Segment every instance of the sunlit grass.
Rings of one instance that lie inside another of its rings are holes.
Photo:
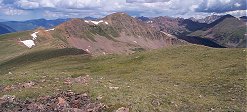
[[[12,67],[11,72],[4,68],[4,66],[0,65],[1,74],[0,77],[0,84],[3,86],[31,81],[37,82],[34,88],[18,90],[14,90],[0,93],[0,95],[9,94],[15,95],[23,99],[28,98],[35,98],[39,96],[54,94],[56,92],[70,90],[77,92],[87,93],[94,98],[102,96],[101,102],[110,106],[109,111],[119,107],[124,106],[130,107],[132,111],[144,111],[148,112],[153,111],[207,111],[213,110],[218,111],[244,111],[246,99],[246,53],[241,49],[216,49],[193,45],[189,46],[171,47],[169,48],[151,51],[140,52],[130,55],[111,55],[95,57],[80,55],[71,55],[58,57],[25,64],[21,66],[16,65],[8,65]],[[79,84],[67,85],[63,83],[66,78],[71,77],[85,76],[88,75],[92,78],[88,85],[84,84]],[[44,83],[39,81],[43,79],[47,80]],[[118,89],[110,89],[110,87],[118,87]],[[9,71],[13,74],[8,74]]]

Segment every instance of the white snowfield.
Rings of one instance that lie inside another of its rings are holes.
[[[35,44],[33,40],[23,40],[25,41],[20,41],[29,48],[33,48],[31,47],[36,45]]]
[[[34,33],[30,35],[33,37],[32,40],[36,40],[38,32],[34,32]]]
[[[35,46],[34,40],[36,40],[38,36],[36,35],[40,32],[35,32],[31,34],[32,38],[32,40],[28,40],[20,41],[21,42],[29,48],[33,48],[31,47]],[[46,30],[45,31],[49,32],[47,31],[52,31],[56,29],[54,28]]]
[[[102,20],[98,21],[90,21],[93,23],[97,25],[100,23],[105,22]]]
[[[97,21],[91,21],[85,20],[86,23],[90,23],[90,22],[96,25],[100,24],[98,23],[103,23],[107,24],[109,23],[105,21],[105,23],[103,20]]]

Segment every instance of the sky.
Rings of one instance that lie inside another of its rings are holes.
[[[214,14],[220,14],[218,15],[226,14],[230,14],[236,16],[242,16],[246,15],[247,8],[246,7],[246,0],[0,0],[0,20],[15,20],[17,21],[44,18],[46,19],[69,18],[81,18],[90,16],[99,18],[111,14],[115,12],[123,12],[127,13],[132,16],[141,16],[152,17],[161,16],[180,17],[187,18],[191,17],[200,18]]]

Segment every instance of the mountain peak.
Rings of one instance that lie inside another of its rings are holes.
[[[218,24],[226,19],[232,18],[233,20],[234,18],[237,19],[235,17],[229,14],[225,15],[220,18],[209,24],[208,28],[212,27]]]
[[[99,18],[95,18],[93,17],[88,16],[83,18],[85,20],[97,20]]]
[[[69,21],[75,22],[79,22],[83,20],[79,18],[74,18]]]
[[[242,16],[239,18],[243,19],[247,19],[247,16]]]
[[[149,21],[150,19],[150,18],[142,16],[138,17],[135,18],[142,21]]]
[[[85,22],[81,19],[77,18],[75,18],[71,19],[71,20],[64,23],[65,24],[69,24],[67,23],[76,24]]]
[[[67,28],[72,28],[70,29],[76,28],[80,26],[85,26],[87,23],[83,20],[78,18],[74,18],[72,19],[57,26],[57,28],[64,28],[62,29]]]
[[[125,13],[121,12],[116,12],[118,13],[114,13],[109,15],[104,18],[104,19],[108,19],[121,18],[132,18],[132,17]]]
[[[235,17],[229,14],[222,16],[225,18],[235,18]]]
[[[138,25],[142,23],[142,22],[137,20],[137,19],[132,17],[125,13],[119,12],[121,13],[114,13],[105,17],[104,19],[103,17],[103,20],[108,22],[110,24],[114,26],[112,27],[119,27],[117,28],[121,27],[121,29],[126,27],[129,28],[127,27],[131,28],[130,27]]]

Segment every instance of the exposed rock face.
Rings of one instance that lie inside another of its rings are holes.
[[[151,27],[145,23],[134,18],[124,13],[116,13],[105,17],[101,20],[95,21],[90,21],[78,19],[74,19],[58,26],[56,28],[52,35],[60,38],[67,42],[67,46],[73,47],[84,50],[94,55],[98,55],[116,53],[131,53],[135,52],[135,49],[141,48],[147,50],[151,49],[155,49],[169,46],[173,45],[188,44],[184,41],[180,40],[175,37],[170,37],[156,29]]]

